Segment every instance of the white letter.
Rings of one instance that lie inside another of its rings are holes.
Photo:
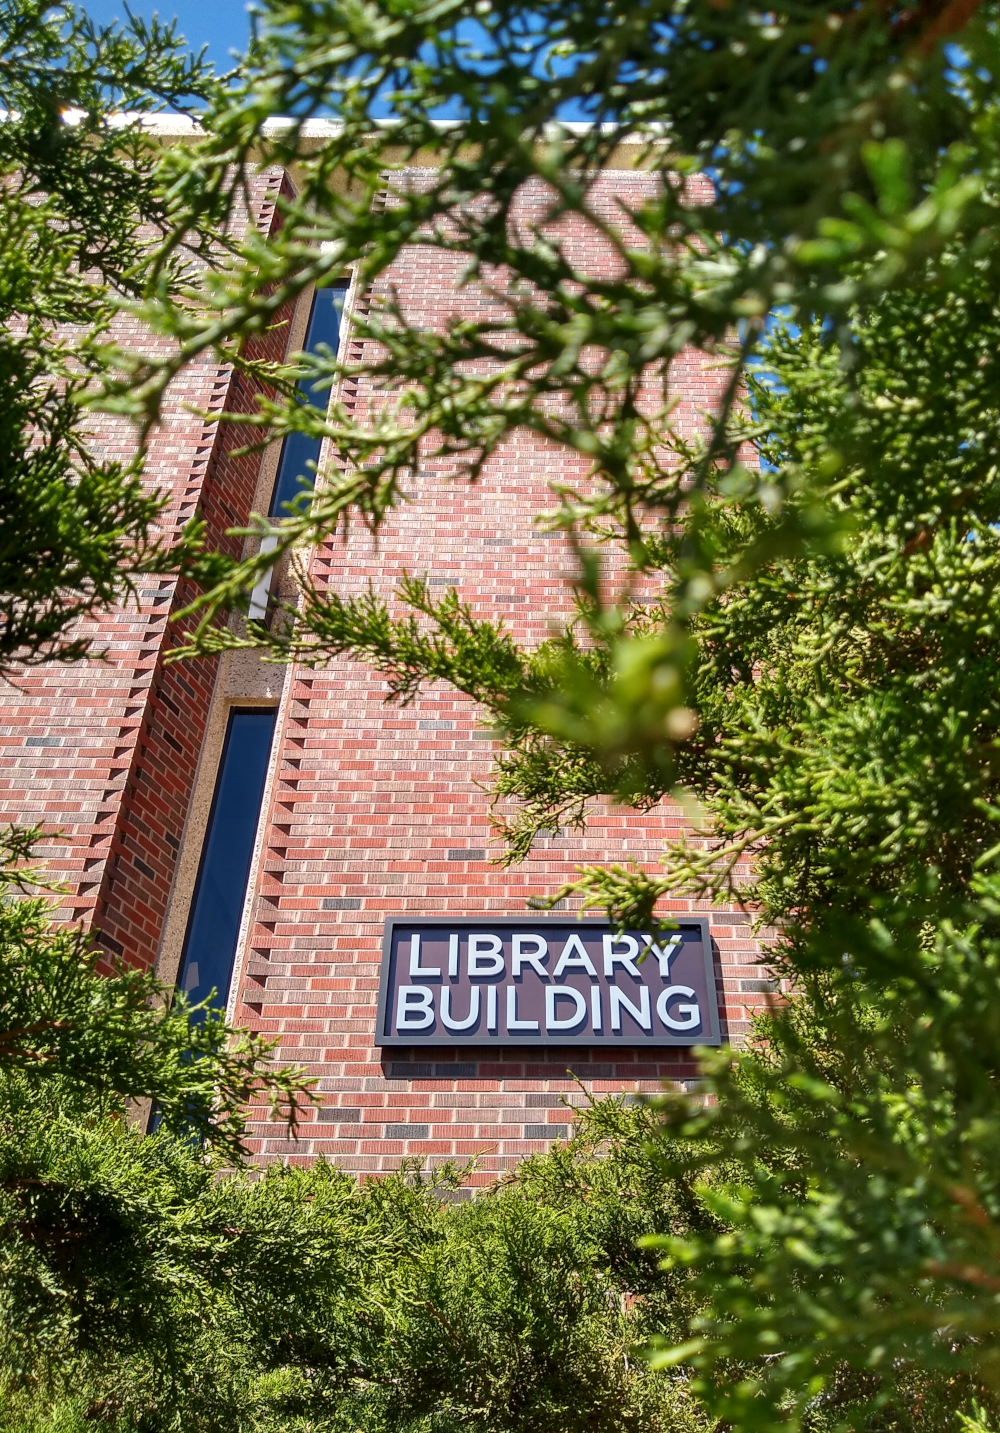
[[[639,946],[634,937],[627,935],[618,937],[611,935],[605,934],[603,938],[604,956],[604,975],[610,979],[614,979],[614,965],[619,964],[637,979],[641,978],[640,973],[634,962],[636,957],[639,953]],[[627,953],[623,955],[613,953],[613,947],[617,944],[626,945]]]
[[[597,972],[586,951],[578,934],[573,933],[567,940],[557,965],[553,973],[553,979],[557,978],[568,968],[585,970],[588,975],[596,978]],[[570,954],[575,947],[579,954]]]
[[[672,986],[662,991],[657,1001],[657,1013],[661,1021],[668,1029],[679,1032],[689,1030],[700,1023],[701,1016],[694,989],[686,986]],[[677,1015],[673,1016],[668,1013],[668,1005],[670,1001],[679,996],[695,1003],[684,1004],[677,1007]]]
[[[586,1018],[587,1004],[581,992],[570,986],[553,987],[548,985],[545,990],[546,1002],[546,1031],[551,1032],[568,1031],[574,1029]],[[555,1013],[556,1001],[560,998],[568,998],[574,1002],[575,1010],[573,1014],[563,1019],[557,1019]]]
[[[497,1029],[497,990],[495,985],[487,986],[487,1030],[491,1033],[496,1033]]]
[[[503,974],[504,970],[504,962],[502,952],[502,942],[499,936],[486,934],[469,935],[468,946],[468,972],[470,976]]]
[[[602,1011],[601,990],[599,985],[594,985],[591,990],[592,1020],[592,1024],[594,1031],[599,1033],[602,1029]]]
[[[508,1033],[523,1031],[539,1032],[539,1021],[518,1019],[516,1002],[517,998],[517,989],[513,986],[508,986],[506,994],[506,1001],[507,1005],[506,1016],[507,1029]]]
[[[440,977],[441,973],[440,968],[423,968],[420,964],[420,935],[415,933],[411,939],[411,947],[409,969],[410,978],[431,977]]]
[[[643,933],[642,938],[648,948],[658,960],[660,977],[665,980],[670,979],[670,964],[679,949],[682,942],[682,937],[679,933],[672,936],[661,946],[656,945],[648,934]]]
[[[639,1008],[632,1004],[617,987],[610,987],[611,1025],[613,1031],[621,1033],[621,1013],[623,1006],[643,1030],[651,1031],[651,1020],[649,990],[644,985],[640,990],[640,1003]]]
[[[454,933],[449,935],[449,940],[448,973],[450,978],[456,978],[459,974],[459,935]]]
[[[433,991],[430,987],[416,986],[401,986],[398,991],[396,1023],[398,1029],[416,1030],[428,1028],[434,1022]]]
[[[453,991],[447,986],[442,989],[441,1002],[441,1021],[448,1030],[457,1032],[473,1028],[478,1021],[480,1012],[480,991],[478,987],[472,987],[470,994],[470,1006],[468,1016],[463,1020],[453,1020],[451,1016],[451,1009],[450,998]]]
[[[543,963],[548,954],[547,940],[538,935],[517,933],[512,936],[512,973],[515,978],[521,975],[524,966],[529,964],[542,980],[548,978]],[[525,953],[523,947],[526,942],[534,942],[535,948],[534,952]]]

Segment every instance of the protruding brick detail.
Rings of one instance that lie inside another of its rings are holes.
[[[181,635],[167,620],[196,594],[190,585],[151,577],[140,588],[139,602],[84,625],[106,660],[68,666],[46,666],[17,676],[3,709],[4,772],[0,789],[0,820],[41,824],[47,833],[62,833],[43,853],[69,890],[60,914],[96,928],[109,955],[148,967],[155,959],[215,681],[217,662],[164,667],[163,655]],[[258,477],[260,458],[233,454],[243,441],[238,428],[199,415],[252,410],[253,396],[242,378],[207,358],[189,367],[172,385],[149,447],[148,482],[169,497],[161,525],[176,532],[197,514],[207,522],[210,541],[236,554],[239,541],[225,532],[247,521]],[[126,461],[135,449],[131,425],[107,415],[95,418],[94,449]],[[268,234],[277,222],[276,198],[286,178],[276,172],[260,176],[253,195],[254,221]],[[261,357],[281,357],[286,339],[277,327],[254,344]],[[117,337],[147,346],[150,339],[129,320],[121,321]],[[59,738],[60,746],[39,745]]]

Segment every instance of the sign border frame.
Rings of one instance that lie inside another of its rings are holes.
[[[692,1041],[672,1034],[640,1040],[600,1040],[541,1035],[533,1040],[505,1035],[484,1040],[479,1036],[432,1036],[417,1040],[410,1036],[384,1034],[389,988],[389,959],[395,927],[435,926],[449,925],[458,930],[466,927],[524,928],[527,924],[542,926],[592,925],[609,926],[609,922],[596,916],[579,919],[549,915],[529,919],[507,916],[495,917],[484,915],[455,917],[424,915],[409,917],[402,915],[385,916],[383,933],[374,1048],[443,1049],[459,1047],[484,1050],[500,1047],[530,1049],[559,1047],[596,1050],[718,1047],[722,1045],[719,992],[717,987],[708,917],[683,914],[671,917],[679,927],[698,926],[701,930],[707,989],[710,1001],[708,1031]]]

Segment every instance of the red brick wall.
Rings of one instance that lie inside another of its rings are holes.
[[[579,1097],[568,1067],[595,1093],[656,1088],[661,1078],[688,1079],[696,1073],[687,1051],[527,1050],[379,1051],[372,1045],[383,920],[387,914],[523,914],[528,895],[551,894],[572,876],[577,863],[632,859],[653,868],[663,837],[680,831],[679,811],[665,803],[647,816],[609,806],[596,809],[586,832],[543,842],[525,863],[505,872],[482,857],[492,847],[486,793],[492,746],[477,733],[474,703],[439,684],[406,709],[385,705],[385,685],[362,665],[342,659],[323,671],[297,667],[286,711],[250,939],[236,1006],[237,1019],[281,1037],[282,1057],[305,1063],[320,1080],[323,1104],[296,1144],[285,1140],[279,1127],[257,1126],[261,1156],[301,1160],[321,1153],[356,1171],[389,1170],[406,1154],[435,1161],[480,1155],[477,1179],[510,1166],[568,1126],[560,1094]],[[502,449],[475,488],[426,470],[415,483],[414,499],[389,519],[376,545],[353,530],[347,545],[329,541],[314,558],[313,577],[346,593],[372,586],[388,595],[403,570],[428,572],[432,583],[456,586],[478,615],[503,618],[519,639],[534,643],[546,637],[548,616],[566,616],[570,552],[562,536],[544,537],[533,528],[532,515],[553,505],[550,484],[585,481],[587,463],[521,433]],[[404,253],[378,287],[396,289],[410,318],[432,327],[485,302],[475,291],[455,292],[459,261],[416,248]],[[745,915],[711,911],[725,1032],[745,1030],[746,1007],[759,1004],[763,975]],[[694,426],[719,389],[720,376],[694,354],[677,362],[672,377],[682,402],[678,420]],[[605,218],[650,192],[650,176],[616,171],[603,176],[596,199]],[[571,233],[577,259],[597,269],[608,257],[591,235],[578,228]],[[362,388],[352,400],[361,413],[369,410],[373,395]]]
[[[643,816],[610,805],[596,808],[586,832],[543,842],[524,864],[504,872],[481,857],[492,848],[486,793],[493,747],[477,733],[474,704],[439,685],[405,709],[385,705],[385,685],[363,666],[343,659],[326,670],[295,669],[278,736],[280,762],[267,810],[262,862],[253,877],[253,920],[235,999],[236,1019],[281,1037],[282,1057],[306,1063],[321,1081],[322,1105],[295,1145],[264,1123],[255,1128],[261,1158],[304,1159],[323,1153],[355,1171],[393,1168],[405,1154],[436,1160],[481,1155],[478,1180],[511,1165],[568,1125],[560,1094],[578,1098],[567,1066],[596,1093],[654,1088],[662,1078],[689,1079],[696,1072],[686,1051],[581,1050],[388,1052],[385,1060],[372,1044],[383,918],[389,913],[521,914],[528,895],[555,892],[581,862],[631,859],[653,868],[663,837],[680,830],[680,814],[667,803]],[[163,579],[147,585],[141,610],[116,611],[92,624],[108,660],[23,673],[7,696],[3,715],[0,820],[39,821],[62,832],[52,863],[70,886],[63,914],[98,926],[109,951],[147,965],[155,958],[216,677],[214,661],[164,668],[161,654],[178,640],[166,621],[191,595]],[[533,643],[547,635],[548,616],[565,617],[570,553],[562,537],[544,537],[531,526],[534,513],[552,505],[551,484],[586,480],[586,463],[520,434],[495,457],[477,487],[448,481],[430,465],[415,482],[414,500],[389,519],[377,546],[355,529],[348,543],[329,542],[315,555],[314,577],[357,592],[368,583],[389,594],[404,567],[457,588],[479,614],[503,618],[519,638]],[[239,411],[253,398],[222,367],[195,364],[174,387],[150,451],[149,479],[170,493],[169,521],[180,524],[200,509],[215,540],[246,519],[260,470],[257,459],[233,457],[238,432],[204,423],[187,408]],[[766,977],[745,917],[739,911],[710,911],[725,1031],[738,1035]],[[379,285],[396,288],[412,317],[431,326],[485,301],[473,291],[455,292],[459,263],[443,255],[411,248]],[[680,421],[693,427],[718,390],[719,377],[696,355],[684,355],[672,368]],[[616,170],[602,176],[594,202],[610,221],[650,192],[650,176]],[[575,257],[595,269],[609,260],[594,236],[578,225],[569,231]],[[98,434],[110,453],[130,451],[128,426],[107,419]],[[275,177],[260,180],[258,223],[273,225]],[[357,412],[368,411],[373,395],[354,386]]]

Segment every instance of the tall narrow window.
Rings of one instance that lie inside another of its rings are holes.
[[[302,493],[312,489],[316,475],[308,466],[319,462],[322,441],[296,432],[288,434],[282,444],[275,483],[268,512],[269,517],[279,519],[287,515],[287,507]],[[346,284],[317,289],[313,297],[304,347],[306,353],[315,353],[320,345],[325,345],[336,355],[339,345],[341,322],[347,290]],[[271,617],[271,597],[276,574],[272,567],[261,574],[250,595],[247,615],[253,621],[269,625]],[[310,380],[301,379],[296,388],[305,404],[325,414],[329,401],[329,389],[316,391]],[[273,552],[277,544],[275,536],[265,536],[260,549],[265,553]]]
[[[225,1009],[231,981],[242,915],[276,721],[275,709],[234,709],[230,714],[183,950],[178,984],[193,1003],[206,999],[214,989],[212,1004]]]
[[[299,433],[291,433],[283,441],[269,515],[273,517],[283,517],[285,507],[302,492],[313,488],[314,476],[308,465],[319,461],[321,441]],[[334,286],[316,290],[313,300],[304,347],[304,352],[313,353],[322,345],[326,345],[335,356],[338,350],[341,320],[347,291],[345,286]],[[324,413],[329,405],[329,389],[316,391],[309,380],[300,380],[297,389],[306,404]]]

